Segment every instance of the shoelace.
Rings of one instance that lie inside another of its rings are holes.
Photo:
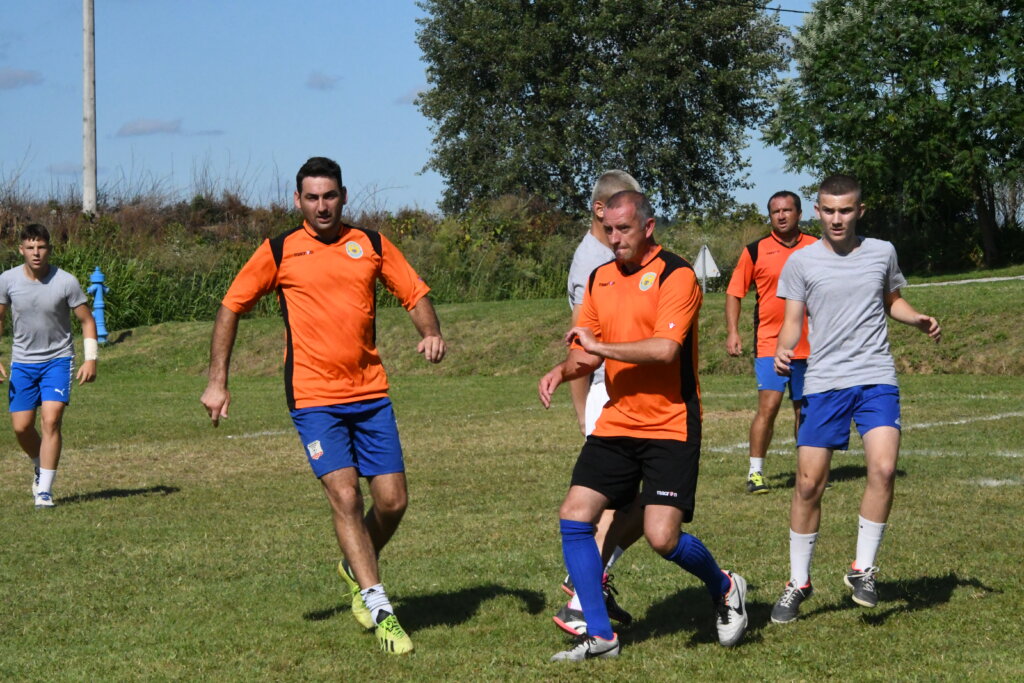
[[[786,590],[785,590],[783,595],[780,599],[779,604],[785,607],[790,607],[792,603],[796,600],[797,594],[801,589],[791,585],[787,584]]]
[[[875,591],[875,570],[872,568],[864,571],[863,576],[859,578],[862,587],[869,591]]]
[[[606,574],[602,584],[602,588],[605,593],[609,593],[613,595],[613,596],[618,594],[618,592],[615,588],[612,583],[613,579],[614,578],[612,574]]]

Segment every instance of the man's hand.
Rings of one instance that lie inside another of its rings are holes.
[[[726,351],[730,356],[737,357],[742,355],[742,344],[740,334],[731,332],[727,334],[726,347]]]
[[[417,352],[423,355],[426,360],[432,363],[438,363],[442,361],[446,353],[446,345],[442,337],[434,335],[424,337],[418,344]]]
[[[936,342],[939,342],[941,338],[941,328],[935,318],[927,315],[919,314],[916,321],[910,324],[926,334]]]
[[[228,417],[228,409],[230,402],[230,393],[226,387],[209,383],[201,398],[201,402],[206,409],[210,417],[214,427],[218,427],[220,419]]]
[[[79,386],[81,386],[85,383],[95,381],[97,374],[97,361],[93,360],[89,360],[84,362],[77,372],[76,377],[79,381]]]
[[[791,349],[783,349],[777,349],[774,361],[774,368],[777,374],[781,376],[789,376],[791,372],[790,368],[794,351]]]
[[[538,387],[538,392],[540,400],[545,408],[549,408],[552,395],[563,379],[563,365],[559,364],[541,378]]]
[[[592,330],[588,327],[573,326],[564,336],[564,343],[569,347],[574,341],[581,346],[585,351],[594,355],[600,355],[595,350],[599,343]]]
[[[0,363],[0,382],[1,382],[7,379],[8,375],[6,369],[2,363]]]

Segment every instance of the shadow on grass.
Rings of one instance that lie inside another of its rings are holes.
[[[833,484],[838,483],[866,479],[866,467],[862,465],[844,465],[831,469],[829,479]],[[785,488],[793,488],[795,484],[795,472],[782,472],[768,477],[774,487]],[[906,471],[901,469],[896,469],[896,477],[901,478],[906,476]]]
[[[88,493],[74,495],[59,499],[60,504],[69,504],[91,502],[97,500],[107,500],[137,496],[141,496],[157,494],[162,495],[167,495],[179,492],[181,488],[161,485],[146,488],[132,489],[109,489]]]
[[[910,613],[932,608],[949,602],[956,588],[966,587],[989,593],[998,593],[1002,592],[985,585],[976,579],[965,579],[958,577],[953,571],[942,576],[922,577],[912,580],[890,581],[875,581],[880,605],[895,602],[902,603],[876,611],[858,606],[849,597],[845,597],[838,602],[831,605],[826,605],[807,613],[807,617],[818,614],[856,609],[862,611],[861,620],[868,625],[877,626],[883,625],[894,615]]]
[[[686,631],[691,632],[689,647],[709,642],[717,642],[717,634],[715,630],[713,606],[707,590],[700,586],[682,589],[649,607],[644,617],[628,627],[617,626],[616,630],[623,635],[625,642],[637,643]]]
[[[440,625],[453,626],[467,622],[476,614],[483,602],[502,596],[512,596],[519,599],[524,605],[528,613],[536,615],[542,612],[547,604],[541,592],[507,588],[493,583],[458,591],[416,596],[396,601],[403,627],[409,631],[413,631]],[[349,611],[349,606],[345,605],[306,613],[303,618],[310,621],[319,621],[329,619],[341,613]]]

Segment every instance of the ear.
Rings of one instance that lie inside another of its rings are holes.
[[[299,191],[295,191],[294,194],[294,202],[295,208],[301,210],[300,197]]]
[[[592,209],[594,215],[599,219],[603,219],[605,208],[605,202],[599,200],[594,202]]]
[[[656,220],[653,218],[648,218],[644,226],[645,235],[649,239],[653,236],[654,228],[655,230]]]
[[[343,185],[340,189],[340,206],[345,206],[347,203],[347,188]]]

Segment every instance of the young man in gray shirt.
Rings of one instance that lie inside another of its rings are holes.
[[[30,224],[21,231],[19,251],[25,262],[0,274],[0,334],[2,334],[4,314],[10,308],[13,322],[13,341],[10,374],[9,405],[14,431],[19,444],[32,461],[35,469],[32,491],[36,508],[49,508],[54,506],[51,490],[60,456],[62,444],[61,424],[64,410],[69,403],[73,374],[81,384],[95,380],[98,349],[96,325],[79,282],[70,274],[48,263],[51,249],[49,232],[43,225]],[[85,363],[74,374],[74,349],[70,317],[73,311],[83,330]],[[8,376],[6,369],[0,363],[0,381]],[[36,429],[37,410],[41,411],[40,430]]]
[[[901,434],[899,393],[895,367],[888,345],[886,316],[917,328],[938,342],[942,332],[935,318],[917,312],[899,293],[907,283],[898,266],[895,250],[890,242],[857,236],[856,224],[864,212],[859,183],[851,176],[833,175],[821,184],[815,209],[822,224],[822,240],[794,254],[785,262],[776,294],[787,301],[774,361],[777,373],[788,374],[806,311],[811,351],[806,372],[798,444],[797,473],[790,513],[790,578],[770,617],[774,623],[787,623],[797,618],[801,602],[811,595],[810,566],[820,524],[822,498],[834,449],[847,450],[851,419],[855,423],[864,445],[867,481],[859,512],[859,529],[855,561],[844,579],[856,603],[870,608],[877,605],[874,564],[892,504],[895,474]]]

